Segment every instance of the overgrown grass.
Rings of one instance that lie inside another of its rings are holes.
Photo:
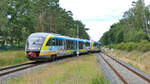
[[[22,77],[14,79],[9,80],[7,84],[40,84],[109,84],[109,81],[105,79],[104,75],[100,72],[96,58],[97,57],[94,55],[89,56],[83,56],[69,59],[65,59],[64,61],[57,62],[49,65],[48,67],[44,68],[43,69],[33,73],[30,73]]]
[[[111,83],[107,80],[106,79],[103,73],[101,76],[97,76],[96,78],[92,80],[90,84],[109,84]]]
[[[114,50],[114,51],[107,50],[107,53],[118,58],[119,59],[135,67],[149,74],[150,74],[150,51],[146,52],[140,52],[136,50],[130,52],[118,50]]]
[[[8,66],[13,65],[14,65],[26,62],[27,60],[28,62],[28,60],[25,55],[24,50],[13,50],[9,51],[0,51],[0,67]]]

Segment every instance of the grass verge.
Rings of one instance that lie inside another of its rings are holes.
[[[0,51],[0,67],[8,66],[13,65],[20,64],[25,62],[28,61],[28,60],[25,55],[24,50],[12,50],[10,51]]]
[[[109,55],[114,56],[119,59],[137,68],[146,73],[150,74],[150,60],[149,62],[150,58],[150,50],[149,52],[145,52],[133,51],[129,52],[125,51],[117,50],[112,51],[108,50],[106,51]]]
[[[22,77],[14,79],[9,80],[7,84],[40,84],[109,84],[109,81],[105,79],[104,75],[103,74],[99,69],[97,60],[96,59],[96,55],[92,55],[94,54],[87,56],[82,56],[69,59],[67,59],[57,62],[50,64],[49,65],[49,66],[40,70],[36,72],[30,73]]]

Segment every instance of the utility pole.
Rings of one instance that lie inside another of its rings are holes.
[[[77,56],[79,56],[79,41],[77,40]],[[79,38],[79,27],[77,23],[77,39],[80,39]]]

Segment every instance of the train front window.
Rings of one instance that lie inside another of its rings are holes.
[[[50,39],[49,39],[46,45],[47,46],[55,46],[56,44],[56,39],[52,38]]]
[[[46,45],[47,46],[63,46],[63,41],[60,39],[56,39],[53,38],[49,39],[49,40]]]
[[[45,39],[46,38],[40,37],[29,37],[27,40],[27,47],[26,45],[27,50],[40,50],[42,46]]]

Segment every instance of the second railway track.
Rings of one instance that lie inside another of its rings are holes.
[[[115,73],[118,78],[116,78],[121,80],[121,82],[117,82],[117,84],[150,84],[150,79],[145,76],[142,74],[132,69],[126,65],[125,65],[113,57],[110,56],[103,53],[98,53],[98,54],[105,63],[110,67],[113,72],[114,73]],[[113,75],[111,74],[110,74],[108,75]]]
[[[28,62],[30,63],[26,63],[17,65],[4,68],[1,68],[0,71],[0,77],[11,74],[12,73],[26,69],[36,66],[42,63],[40,62]]]
[[[2,68],[0,70],[0,78],[4,76],[9,75],[13,73],[25,70],[31,68],[33,68],[40,65],[46,65],[44,64],[48,65],[47,64],[55,62],[60,61],[66,58],[70,58],[75,56],[71,55],[70,56],[66,56],[58,58],[57,59],[56,61],[51,61],[47,62],[49,61],[45,62],[47,61],[43,62],[45,61],[41,62],[30,62],[26,63],[13,66]],[[1,83],[0,82],[0,84],[1,84]]]

